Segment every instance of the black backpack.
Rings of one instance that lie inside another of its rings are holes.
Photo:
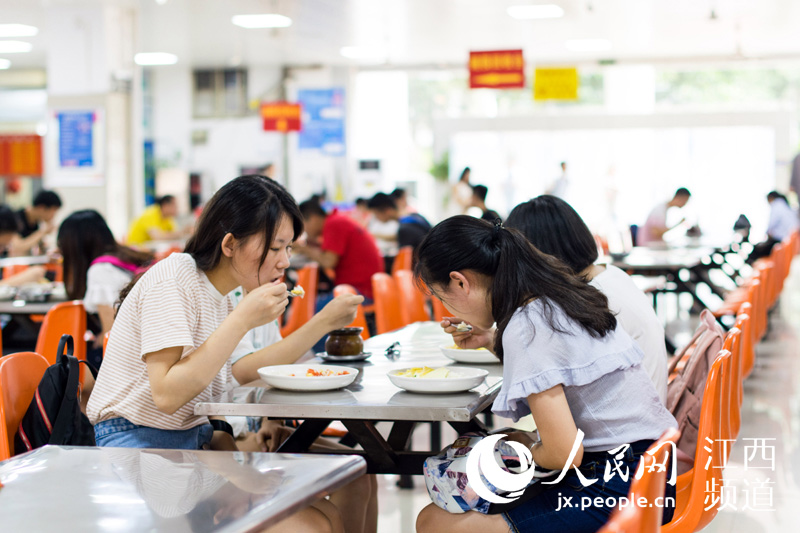
[[[97,372],[91,365],[73,356],[73,338],[69,335],[63,335],[59,343],[56,363],[47,368],[38,386],[33,399],[20,424],[15,439],[15,453],[20,454],[48,444],[61,445],[76,445],[91,446],[95,445],[94,430],[87,417],[81,412],[78,394],[80,367],[79,363],[84,363],[96,379]]]

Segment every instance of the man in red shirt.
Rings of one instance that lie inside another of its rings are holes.
[[[305,255],[319,264],[321,268],[331,269],[335,270],[335,284],[352,284],[366,299],[373,300],[373,294],[371,282],[372,275],[383,270],[384,263],[373,237],[349,217],[338,213],[328,214],[315,200],[308,200],[299,205],[305,221],[305,229],[309,245],[305,246],[295,246],[296,251]]]

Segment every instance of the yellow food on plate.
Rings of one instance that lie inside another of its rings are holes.
[[[436,369],[425,366],[423,367],[415,367],[396,374],[397,376],[406,377],[436,379],[446,378],[449,377],[450,370],[446,368],[440,368]]]
[[[302,286],[298,285],[297,284],[290,292],[292,295],[297,296],[301,298],[303,298],[305,294],[305,291]]]
[[[452,344],[454,345],[448,347],[448,349],[454,349],[461,350],[465,348],[462,348],[456,344]],[[487,349],[482,347],[481,348],[473,349],[471,350],[483,351],[487,351]]]

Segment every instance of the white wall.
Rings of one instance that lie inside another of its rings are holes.
[[[153,112],[152,123],[156,160],[158,164],[201,173],[203,181],[203,199],[207,200],[220,187],[238,175],[242,166],[256,166],[271,162],[276,162],[280,173],[283,149],[281,134],[263,131],[260,117],[256,109],[250,116],[213,119],[196,119],[192,117],[192,69],[189,65],[179,64],[174,66],[154,67],[152,71]],[[281,71],[276,67],[253,67],[248,71],[248,99],[257,102],[264,97],[271,99],[277,98],[276,88],[280,81]],[[191,145],[191,135],[193,130],[207,130],[207,143],[202,145]]]

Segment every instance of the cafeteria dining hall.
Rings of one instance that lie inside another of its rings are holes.
[[[783,0],[0,0],[0,533],[63,533],[783,533],[796,532],[800,499],[800,336],[800,244],[800,2]]]

